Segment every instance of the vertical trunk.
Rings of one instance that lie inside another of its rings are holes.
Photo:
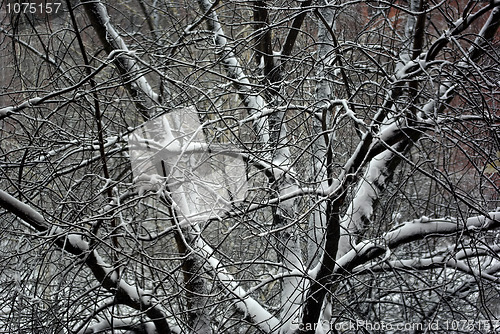
[[[335,260],[337,252],[340,233],[339,211],[345,199],[345,193],[333,201],[328,203],[327,208],[327,214],[328,218],[325,236],[324,250],[319,270],[314,280],[311,284],[303,308],[302,324],[300,333],[314,334],[315,330],[309,328],[314,328],[319,322],[327,293],[335,280],[335,276],[332,276],[335,266]]]
[[[413,47],[411,51],[411,59],[415,59],[421,54],[424,43],[425,31],[425,22],[426,14],[427,13],[423,12],[424,8],[424,0],[411,0],[410,5],[412,11],[421,12],[418,14],[414,24],[416,26],[412,29],[413,33]],[[409,117],[414,119],[417,113],[418,94],[419,88],[419,81],[416,79],[414,79],[409,82],[408,86],[409,90],[409,96],[412,104],[409,109],[411,114]],[[409,19],[408,24],[409,25],[412,23]]]
[[[310,284],[304,304],[301,322],[303,328],[310,328],[319,323],[324,305],[327,292],[333,280],[331,276],[335,265],[335,258],[338,246],[339,234],[339,219],[338,215],[341,199],[324,201],[316,205],[317,199],[312,198],[312,202],[316,207],[309,219],[308,262],[312,264],[318,261],[319,270],[315,278]],[[313,133],[318,136],[312,144],[311,149],[313,156],[313,162],[310,167],[310,172],[312,180],[317,186],[319,190],[326,190],[333,181],[329,171],[332,162],[331,143],[334,135],[326,132],[331,127],[333,109],[330,105],[332,94],[331,84],[327,74],[331,69],[333,62],[335,42],[333,36],[335,13],[330,7],[318,8],[318,14],[321,18],[318,29],[318,38],[320,46],[318,53],[316,96],[316,100],[320,102],[321,118],[313,118]],[[300,332],[314,333],[314,330],[303,330]]]
[[[210,319],[206,311],[207,304],[208,302],[206,281],[201,276],[205,271],[202,258],[196,254],[189,253],[189,251],[185,253],[187,257],[182,265],[185,284],[187,304],[187,311],[189,332],[195,334],[205,334],[212,333],[210,323]]]
[[[316,100],[320,101],[321,119],[313,118],[313,133],[319,137],[311,144],[312,162],[310,166],[310,173],[312,182],[318,186],[319,190],[326,190],[329,185],[329,180],[328,169],[331,162],[331,150],[330,145],[331,135],[325,133],[331,123],[333,111],[329,107],[329,102],[332,98],[330,83],[327,77],[328,66],[332,57],[334,45],[329,29],[325,26],[324,22],[320,22],[318,29],[318,39],[320,43],[320,47],[318,53],[318,63],[316,77],[318,78],[316,88]],[[318,261],[322,251],[321,246],[324,242],[324,236],[327,218],[327,206],[326,202],[321,202],[316,205],[317,199],[312,198],[312,205],[316,207],[309,219],[309,240],[307,250],[308,263],[313,263]],[[325,21],[332,29],[334,25],[334,11],[330,8],[325,7],[318,10],[325,20]]]
[[[274,85],[280,80],[280,67],[275,63],[272,45],[272,36],[271,29],[269,26],[269,13],[266,1],[258,0],[254,2],[254,18],[256,31],[258,32],[257,37],[258,41],[257,48],[257,56],[256,58],[259,66],[262,67],[264,76],[267,82],[265,84],[271,86],[267,90],[270,96],[277,96],[279,88]]]

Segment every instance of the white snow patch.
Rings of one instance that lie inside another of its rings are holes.
[[[75,234],[69,234],[67,237],[68,242],[74,247],[79,249],[83,251],[87,251],[89,248],[89,243],[84,240],[83,240],[82,236]]]
[[[384,184],[386,178],[383,174],[392,155],[392,151],[386,150],[376,156],[371,160],[357,189],[355,195],[348,208],[346,213],[341,220],[341,234],[337,256],[339,258],[349,251],[354,243],[352,236],[363,226],[363,219],[370,219],[373,212],[373,204],[379,193],[379,187],[374,184],[376,182],[380,185]]]
[[[0,110],[0,118],[2,118],[6,117],[14,111],[14,108],[11,106],[7,107],[5,107],[1,109]]]
[[[0,205],[17,216],[20,217],[28,218],[32,220],[38,224],[42,224],[46,222],[45,221],[42,215],[28,205],[20,201],[4,191],[0,189]]]

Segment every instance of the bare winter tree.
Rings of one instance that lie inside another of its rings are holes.
[[[3,1],[0,31],[1,82],[0,103],[0,265],[0,327],[4,333],[199,333],[474,332],[486,332],[500,328],[499,286],[500,274],[500,144],[499,1],[301,1],[297,2],[251,1],[67,0],[60,2],[35,1],[30,2]]]

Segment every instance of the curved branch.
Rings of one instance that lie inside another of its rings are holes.
[[[2,190],[0,190],[0,206],[26,222],[38,231],[50,235],[59,234],[54,242],[60,249],[78,257],[83,260],[88,267],[92,272],[95,278],[105,289],[114,294],[116,303],[127,305],[137,310],[142,311],[153,321],[159,334],[167,334],[172,333],[166,319],[167,315],[158,305],[154,303],[152,297],[139,287],[134,287],[123,281],[118,278],[112,265],[105,263],[96,250],[90,250],[87,242],[83,240],[81,236],[76,234],[65,234],[59,233],[58,228],[52,228],[42,215],[28,205],[18,200]]]
[[[471,217],[462,222],[454,218],[440,218],[432,219],[425,217],[404,223],[392,230],[384,234],[380,239],[384,241],[384,245],[376,241],[365,241],[358,244],[343,256],[337,260],[337,265],[334,272],[340,274],[344,274],[352,272],[354,268],[376,258],[391,250],[408,243],[432,237],[436,237],[449,236],[458,233],[468,233],[472,234],[487,230],[492,230],[500,228],[500,212],[496,211],[488,213],[488,216],[483,215]]]

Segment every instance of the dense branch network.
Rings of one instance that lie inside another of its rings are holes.
[[[291,8],[260,0],[245,5],[199,0],[194,4],[174,1],[175,6],[141,0],[133,7],[114,8],[99,1],[86,1],[71,10],[74,40],[61,37],[61,52],[49,48],[64,29],[32,39],[0,26],[0,33],[9,38],[18,55],[19,86],[15,80],[7,87],[9,101],[0,105],[1,142],[0,147],[0,216],[5,217],[6,255],[0,260],[7,264],[1,283],[8,287],[11,267],[21,252],[15,249],[15,235],[41,243],[24,252],[55,248],[83,265],[70,284],[63,282],[67,272],[78,271],[53,254],[45,255],[48,269],[35,270],[39,285],[25,282],[25,289],[50,299],[62,291],[75,300],[64,314],[65,328],[81,334],[103,331],[142,333],[216,333],[241,331],[272,333],[321,333],[321,324],[333,324],[358,317],[402,319],[392,304],[429,323],[440,307],[466,292],[483,296],[483,288],[499,283],[498,207],[498,160],[500,149],[496,104],[498,100],[498,29],[500,25],[500,2],[451,6],[412,0],[407,5],[338,3],[304,1]],[[246,164],[242,173],[214,183],[211,173],[238,158]],[[48,72],[24,70],[22,57],[35,57],[50,65]],[[428,300],[409,289],[397,294],[399,276],[430,292]],[[249,187],[243,200],[231,191],[238,178]],[[0,308],[0,324],[16,312]],[[468,307],[464,313],[488,314],[479,307]],[[438,289],[453,276],[457,280],[445,290]],[[137,148],[149,152],[134,162]],[[196,119],[194,127],[184,117],[192,112]],[[53,283],[60,275],[63,288],[56,290]],[[217,199],[214,204],[206,198],[207,189]],[[136,165],[145,166],[149,173],[141,174]],[[418,275],[428,276],[428,282],[419,282]],[[72,285],[81,296],[70,295]],[[143,131],[134,144],[130,138]]]

